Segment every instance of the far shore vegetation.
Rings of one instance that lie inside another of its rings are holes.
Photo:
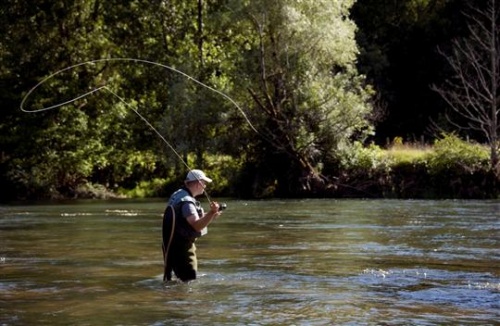
[[[355,146],[344,153],[327,169],[337,169],[338,173],[324,175],[325,181],[331,184],[321,193],[302,192],[302,197],[351,198],[372,198],[437,199],[451,198],[480,199],[499,198],[499,189],[493,174],[489,169],[489,151],[488,146],[464,140],[453,134],[447,134],[433,144],[407,143],[400,137],[394,138],[386,149],[373,144],[368,146]],[[214,182],[209,189],[211,195],[230,197],[268,198],[276,196],[276,180],[269,180],[264,184],[243,184],[244,180],[253,179],[244,177],[245,171],[243,160],[229,157],[214,156],[205,158],[207,165],[206,172],[214,178]],[[175,171],[170,171],[170,177],[136,181],[128,187],[108,187],[86,183],[78,188],[73,195],[85,198],[141,198],[164,197],[170,189],[177,187],[182,181]],[[194,161],[194,157],[190,157],[190,161]]]
[[[499,0],[476,2],[457,0],[435,1],[370,1],[366,0],[198,1],[52,1],[5,0],[0,3],[2,40],[0,48],[0,110],[0,201],[81,198],[164,198],[177,188],[190,168],[203,169],[214,181],[208,189],[211,197],[252,198],[444,198],[483,199],[500,198],[500,49]]]

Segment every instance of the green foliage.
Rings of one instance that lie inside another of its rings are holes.
[[[387,154],[393,162],[394,160],[394,164],[405,163],[410,163],[420,161],[425,161],[428,155],[433,149],[429,146],[418,144],[403,144],[403,137],[395,137],[392,142],[391,147],[387,150]]]
[[[338,167],[340,170],[361,171],[370,175],[374,170],[387,171],[393,163],[389,155],[387,155],[385,150],[374,144],[370,144],[369,146],[364,146],[359,142],[355,142],[350,146],[344,147],[335,154],[338,162]]]
[[[234,183],[238,176],[243,166],[244,158],[242,157],[235,157],[224,155],[212,155],[206,158],[206,170],[208,175],[214,180],[210,186],[209,193],[216,195],[224,195],[226,196],[234,192]]]
[[[325,167],[329,175],[337,175],[336,182],[342,190],[337,196],[359,196],[399,198],[495,198],[499,191],[493,175],[489,168],[489,152],[486,146],[464,141],[452,134],[444,134],[434,145],[423,148],[418,146],[413,147],[400,143],[385,151],[374,145],[365,146],[357,143],[336,153],[335,170],[330,166]]]
[[[433,151],[428,155],[428,168],[430,174],[438,174],[455,170],[463,170],[471,172],[479,170],[487,170],[489,162],[489,151],[487,147],[476,143],[472,143],[462,140],[457,136],[453,134],[444,134],[441,139],[437,140],[436,141],[433,147]]]
[[[208,187],[208,191],[210,195],[223,196],[229,196],[233,191],[233,184],[240,172],[243,161],[241,158],[237,159],[226,155],[206,155],[204,158],[205,165],[203,169],[206,173],[213,181]],[[167,178],[152,178],[148,180],[143,180],[127,188],[121,186],[117,191],[121,194],[128,197],[137,198],[168,196],[170,191],[181,186],[188,168],[184,167],[171,172]],[[194,168],[194,162],[196,159],[194,155],[190,155],[187,160],[187,163]],[[144,175],[153,175],[142,171],[141,175],[144,179]],[[137,177],[133,179],[139,179],[139,175]]]
[[[425,149],[417,148],[413,149],[409,148],[400,148],[398,149],[391,149],[387,154],[394,163],[394,164],[405,163],[424,161],[427,159],[428,153],[432,150],[429,148]]]
[[[102,184],[82,183],[77,186],[74,192],[75,198],[83,198],[102,199],[119,198],[123,198],[123,196],[114,192],[112,192]]]
[[[187,168],[178,157],[132,109],[136,110],[152,124],[190,167],[203,168],[214,181],[209,190],[211,195],[242,193],[234,185],[257,189],[268,196],[282,190],[280,194],[287,195],[302,187],[303,176],[329,165],[334,157],[338,168],[362,178],[364,172],[371,176],[389,173],[395,156],[387,156],[375,145],[364,147],[360,144],[374,131],[371,119],[373,90],[355,68],[358,51],[355,39],[356,26],[349,17],[353,0],[285,1],[205,1],[199,12],[197,2],[177,0],[145,3],[137,0],[123,1],[22,1],[6,0],[0,4],[3,19],[0,30],[4,38],[1,44],[0,89],[2,116],[0,123],[0,182],[6,186],[0,195],[33,198],[68,196],[108,196],[107,190],[116,190],[133,197],[165,196],[171,188],[180,186]],[[19,111],[19,103],[28,90],[53,72],[89,60],[110,57],[130,57],[155,61],[176,68],[211,87],[231,96],[257,129],[258,136],[233,103],[226,98],[173,71],[140,63],[104,62],[84,65],[57,75],[38,89],[25,108],[35,110],[70,100],[95,87],[105,85],[107,89],[54,110],[28,114]],[[440,152],[428,160],[435,171],[446,168],[445,160],[451,153]],[[475,153],[462,151],[454,157],[464,165],[473,162],[463,158]],[[426,1],[416,1],[413,6],[417,9],[428,5]],[[243,172],[245,182],[238,183]]]
[[[373,132],[369,119],[371,112],[370,100],[373,93],[365,84],[364,77],[359,75],[354,66],[357,50],[354,38],[355,26],[348,16],[352,1],[321,1],[309,2],[289,0],[285,1],[232,1],[235,26],[247,40],[237,60],[238,70],[237,83],[249,92],[242,95],[248,106],[248,113],[262,137],[249,146],[252,153],[252,167],[271,170],[269,181],[278,180],[278,188],[289,194],[308,187],[297,180],[304,180],[303,175],[317,174],[317,170],[334,150],[353,139],[362,139]],[[285,171],[280,163],[286,163],[290,167]],[[266,176],[268,171],[257,171]]]
[[[157,178],[147,181],[141,181],[132,189],[126,189],[122,188],[118,189],[118,193],[119,193],[129,198],[150,198],[159,197],[159,194],[162,194],[167,180],[159,178]]]

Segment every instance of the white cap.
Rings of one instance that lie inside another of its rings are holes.
[[[185,181],[198,181],[202,180],[206,182],[212,182],[212,179],[208,178],[203,171],[196,169],[192,170],[190,170],[187,175]]]

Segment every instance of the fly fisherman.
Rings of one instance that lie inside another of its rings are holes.
[[[183,187],[174,192],[169,199],[168,204],[163,217],[162,236],[163,240],[162,244],[164,260],[164,281],[170,281],[172,277],[172,271],[175,273],[176,277],[184,282],[196,279],[197,265],[195,239],[207,233],[207,226],[221,214],[221,208],[218,202],[210,202],[210,211],[205,213],[199,202],[194,198],[203,194],[208,183],[212,182],[212,179],[208,178],[203,171],[194,169],[188,172]]]

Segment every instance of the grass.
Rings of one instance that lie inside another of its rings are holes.
[[[405,163],[419,161],[425,159],[429,154],[433,152],[433,147],[429,145],[411,144],[394,144],[386,150],[386,154],[388,158],[397,163]]]

